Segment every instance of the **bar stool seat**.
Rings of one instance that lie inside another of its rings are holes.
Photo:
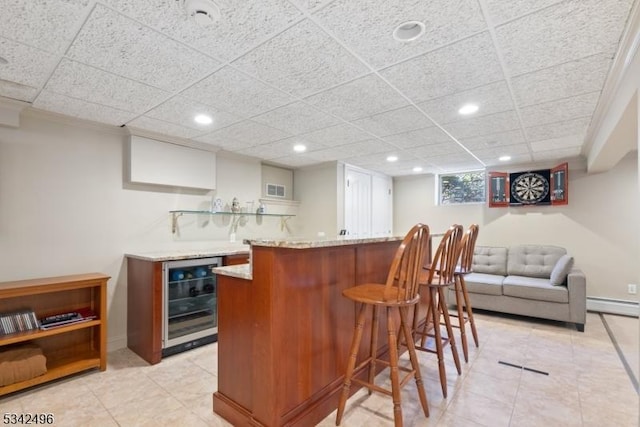
[[[407,321],[409,307],[416,305],[420,299],[418,292],[419,286],[418,279],[428,251],[429,229],[426,225],[418,224],[409,231],[397,251],[391,265],[386,284],[364,284],[343,290],[343,296],[360,304],[344,380],[336,417],[336,426],[341,424],[352,381],[369,388],[369,393],[376,391],[393,397],[394,426],[403,426],[400,389],[413,377],[415,381],[421,405],[425,416],[429,416],[428,402],[421,377],[418,360]],[[377,352],[378,326],[379,308],[386,308],[387,332],[389,351],[389,361],[378,359]],[[356,367],[357,357],[363,333],[368,307],[372,307],[371,338],[369,356]],[[404,336],[407,342],[411,368],[406,368],[398,365],[397,331],[394,320],[396,310],[400,315],[400,334]],[[390,366],[391,391],[374,384],[377,363]],[[354,377],[354,372],[366,368],[368,364],[368,380],[364,381]],[[402,371],[407,374],[401,379],[398,371]]]

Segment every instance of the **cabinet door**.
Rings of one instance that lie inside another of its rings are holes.
[[[374,175],[372,177],[372,237],[390,236],[392,232],[392,214],[393,210],[392,195],[392,180],[390,177]]]
[[[345,226],[347,233],[350,237],[369,237],[371,234],[371,175],[348,167],[345,171]]]
[[[488,179],[488,203],[489,207],[505,207],[509,205],[509,177],[508,173],[496,172],[489,172]]]
[[[551,204],[554,205],[564,205],[568,204],[568,163],[564,163],[550,170]]]

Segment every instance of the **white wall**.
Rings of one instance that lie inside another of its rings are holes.
[[[255,201],[255,208],[261,195],[261,167],[258,161],[219,153],[217,164],[217,190],[213,192],[171,189],[124,183],[123,176],[124,144],[128,137],[122,129],[96,126],[78,122],[65,123],[42,113],[26,112],[22,114],[20,129],[0,127],[0,281],[17,280],[97,271],[113,276],[108,284],[109,332],[110,351],[126,345],[126,265],[124,253],[189,248],[197,249],[228,241],[231,225],[228,217],[183,216],[178,219],[179,233],[172,235],[169,209],[209,209],[211,196],[220,197],[227,205],[236,196],[244,209],[247,201]],[[262,218],[260,225],[254,216],[237,228],[237,241],[250,237],[281,237],[288,234],[281,230],[279,218]],[[269,208],[271,213],[290,208],[277,206]]]
[[[637,238],[640,234],[640,201],[638,185],[638,156],[635,152],[628,155],[610,171],[597,174],[587,174],[584,170],[569,170],[569,204],[565,206],[556,206],[489,208],[485,204],[460,206],[435,206],[435,176],[429,175],[394,179],[394,234],[402,234],[418,221],[428,224],[434,233],[442,231],[454,222],[467,226],[475,221],[481,226],[477,245],[508,246],[518,244],[551,244],[565,247],[575,258],[576,266],[587,274],[587,295],[635,301],[636,297],[627,293],[627,283],[638,283],[640,276],[640,243]]]
[[[338,219],[338,208],[342,212],[344,194],[338,191],[339,168],[335,162],[331,162],[294,171],[294,180],[295,184],[294,199],[300,202],[299,215],[305,221],[298,221],[300,237],[316,237],[321,231],[328,237],[337,235],[339,228],[343,222],[343,218]]]

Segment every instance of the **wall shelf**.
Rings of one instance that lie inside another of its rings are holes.
[[[260,218],[265,217],[269,217],[280,218],[281,229],[284,229],[289,218],[293,217],[296,215],[288,214],[280,214],[249,212],[231,212],[225,211],[215,212],[203,210],[174,210],[169,211],[171,215],[171,228],[174,235],[177,231],[177,222],[179,217],[183,215],[199,215],[222,216],[228,216],[232,217],[233,227],[235,228],[240,220],[245,217],[256,217]]]

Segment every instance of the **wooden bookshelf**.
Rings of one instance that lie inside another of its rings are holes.
[[[100,273],[84,274],[0,283],[0,313],[24,310],[33,310],[38,319],[51,315],[79,310],[87,307],[97,314],[97,319],[69,324],[45,330],[33,330],[4,335],[0,335],[0,351],[6,346],[22,343],[31,342],[39,346],[47,360],[47,372],[43,375],[24,381],[0,387],[0,396],[83,371],[96,368],[102,371],[106,370],[106,339],[107,327],[106,290],[107,282],[110,277]]]

